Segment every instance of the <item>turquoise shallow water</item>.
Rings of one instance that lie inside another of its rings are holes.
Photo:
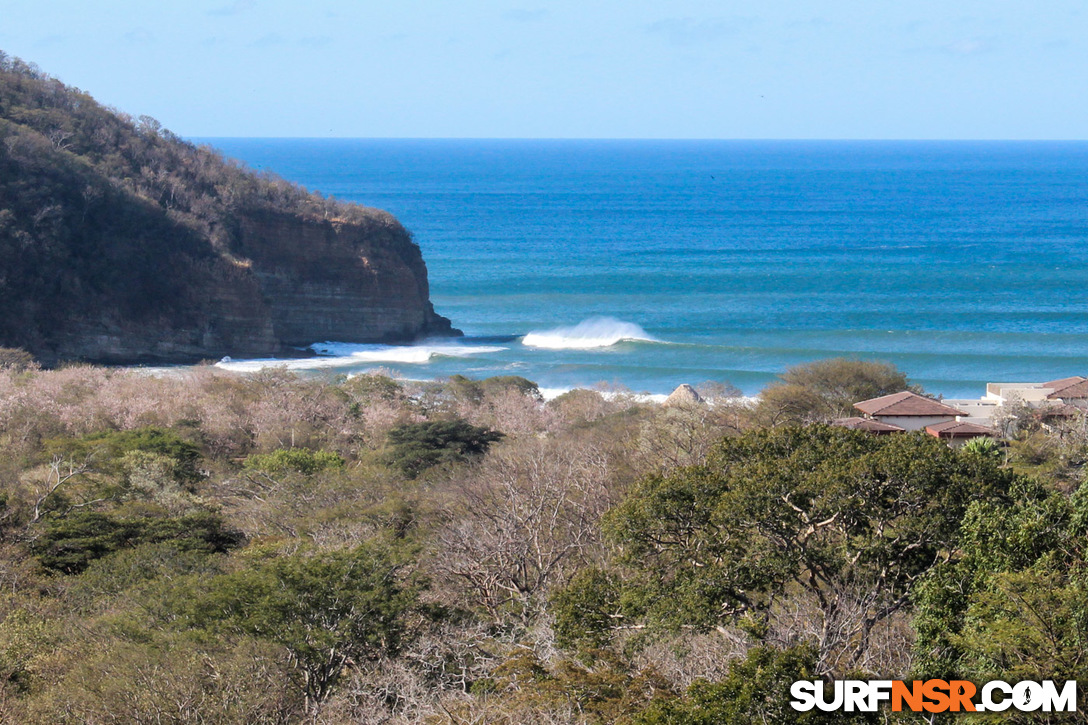
[[[893,361],[929,390],[951,396],[978,396],[986,381],[1041,380],[1088,372],[1088,143],[421,140],[208,139],[228,155],[339,198],[389,210],[413,232],[428,264],[433,302],[469,336],[462,343],[404,349],[332,346],[322,362],[347,372],[382,365],[409,376],[521,374],[551,389],[607,382],[657,394],[683,383],[723,379],[754,393],[788,365],[842,354]],[[528,338],[550,344],[583,345],[646,337],[593,348],[528,347],[522,337],[600,317],[591,329]]]

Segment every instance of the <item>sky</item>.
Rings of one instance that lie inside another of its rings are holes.
[[[189,0],[180,3],[137,0],[0,0],[0,50],[27,60],[121,111],[152,116],[185,137],[357,137],[845,139],[1087,139],[1088,126],[1088,0],[877,0],[732,2],[723,0],[513,1],[331,0]]]

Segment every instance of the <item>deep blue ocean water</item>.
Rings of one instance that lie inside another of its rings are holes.
[[[414,378],[520,374],[550,389],[615,382],[641,392],[664,393],[683,382],[728,381],[753,394],[789,365],[837,355],[892,361],[928,390],[950,396],[979,396],[986,381],[1031,381],[1088,373],[1088,142],[909,142],[207,139],[225,154],[338,198],[388,210],[412,231],[427,261],[434,307],[468,335],[464,341],[406,350],[332,345],[325,363],[347,372],[382,365]],[[576,332],[556,330],[591,318],[606,318]]]

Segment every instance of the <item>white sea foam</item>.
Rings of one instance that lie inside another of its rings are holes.
[[[587,387],[543,388],[539,388],[542,398],[547,402],[574,390],[586,390],[598,393],[606,400],[613,400],[626,397],[640,403],[663,403],[667,398],[669,394],[635,393],[624,391],[601,390],[597,388]]]
[[[546,402],[554,399],[571,391],[573,388],[560,388],[538,387],[539,391],[542,397]]]
[[[426,364],[436,357],[466,357],[503,351],[508,348],[493,346],[473,346],[454,344],[425,344],[402,346],[356,344],[332,342],[322,342],[309,346],[318,356],[299,359],[269,359],[235,360],[225,359],[216,364],[217,367],[237,372],[253,372],[270,367],[281,367],[293,370],[311,370],[354,366],[362,364],[379,363]]]
[[[573,390],[582,389],[596,392],[600,394],[607,400],[613,400],[623,397],[629,397],[640,403],[653,403],[660,404],[665,402],[670,395],[666,393],[652,393],[644,392],[638,393],[623,391],[602,390],[597,387],[539,387],[540,393],[545,401],[549,401]],[[723,401],[735,402],[747,407],[754,407],[759,401],[759,396],[740,396],[735,398],[719,399]],[[712,404],[719,401],[711,400]]]
[[[660,342],[638,325],[609,317],[593,317],[573,326],[541,331],[531,331],[522,338],[522,344],[529,347],[552,349],[587,349],[608,347],[623,341],[637,341]]]

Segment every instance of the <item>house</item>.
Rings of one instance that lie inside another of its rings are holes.
[[[932,399],[907,391],[855,403],[854,407],[865,414],[866,418],[897,427],[905,431],[920,431],[928,426],[957,420],[963,413],[959,410]]]
[[[964,421],[953,420],[926,426],[925,430],[928,434],[946,442],[953,448],[958,448],[973,438],[984,437],[996,438],[996,433],[991,428]]]
[[[1042,403],[1053,390],[1042,383],[988,383],[986,387],[986,393],[983,400],[991,401],[997,405],[1007,405],[1016,402],[1032,405]]]
[[[1063,438],[1069,433],[1084,425],[1085,409],[1066,403],[1058,403],[1041,407],[1033,412],[1033,417],[1045,431]]]
[[[1007,405],[1015,402],[1024,404],[1030,407],[1038,407],[1050,403],[1068,404],[1081,408],[1088,408],[1088,379],[1080,375],[1039,383],[988,383],[984,400],[989,400],[1001,405]]]
[[[1034,417],[1046,425],[1051,424],[1066,425],[1088,409],[1088,379],[1080,375],[1043,382],[989,383],[986,387],[986,393],[982,398],[970,400],[948,400],[942,401],[961,410],[960,421],[1002,429],[1006,435],[1014,434],[1018,426],[1017,418],[1022,415],[1024,409],[1029,409]]]
[[[1068,429],[1088,413],[1088,378],[1081,375],[1043,382],[1007,383],[989,383],[986,387],[986,395],[979,399],[949,400],[935,400],[907,391],[859,402],[854,405],[866,417],[846,418],[833,421],[834,425],[880,434],[922,430],[956,447],[973,438],[984,436],[997,438],[999,429],[1006,436],[1014,433],[1018,415],[1022,417],[1024,408],[1047,429],[1060,432]]]
[[[1082,409],[1088,408],[1088,379],[1080,376],[1076,376],[1043,383],[1044,388],[1051,390],[1046,399],[1053,402]]]
[[[986,427],[993,425],[995,415],[1001,403],[996,399],[984,397],[972,399],[942,399],[942,403],[951,407],[958,409],[961,413],[958,419]]]

